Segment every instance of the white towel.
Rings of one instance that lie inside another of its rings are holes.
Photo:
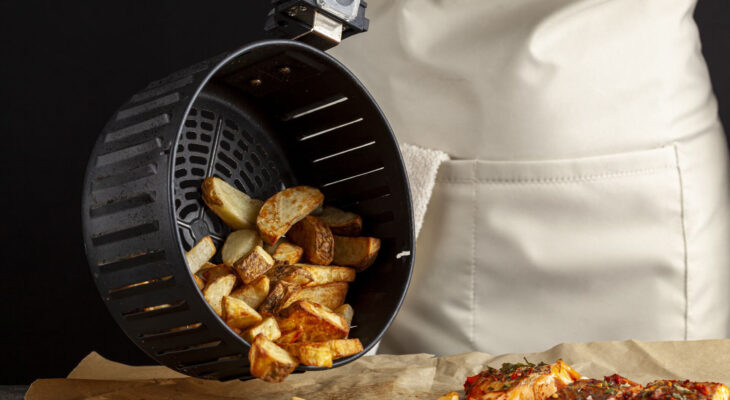
[[[400,148],[408,175],[413,206],[414,214],[415,236],[418,237],[432,192],[434,187],[438,169],[441,163],[450,159],[446,153],[436,150],[428,149],[405,143],[401,143]],[[366,355],[373,355],[377,354],[380,343],[379,341]]]
[[[434,187],[438,169],[441,163],[450,159],[447,154],[439,150],[428,149],[405,143],[400,144],[401,153],[406,167],[409,180],[414,213],[415,236],[418,237],[432,192]]]

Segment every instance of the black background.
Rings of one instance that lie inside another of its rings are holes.
[[[194,63],[263,37],[263,22],[269,6],[269,0],[247,0],[204,2],[160,1],[85,1],[81,2],[0,0],[0,179],[0,294],[0,384],[25,384],[37,378],[64,376],[86,353],[95,350],[112,359],[128,363],[150,362],[113,323],[96,291],[88,271],[81,238],[81,186],[89,152],[100,130],[119,105],[149,82]],[[730,0],[700,0],[696,14],[724,125],[730,127]]]

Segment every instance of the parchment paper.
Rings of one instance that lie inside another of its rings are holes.
[[[476,374],[488,365],[498,367],[504,362],[517,362],[526,356],[530,362],[553,362],[560,357],[585,376],[599,378],[614,372],[641,383],[660,378],[730,383],[730,339],[722,340],[677,342],[600,342],[584,344],[560,344],[543,353],[515,354],[496,356],[480,353],[470,353],[436,358],[427,354],[403,355],[381,355],[364,357],[348,365],[331,370],[292,375],[284,383],[272,384],[256,380],[246,381],[219,382],[190,378],[163,367],[132,367],[107,360],[94,352],[89,355],[64,379],[41,379],[33,383],[26,395],[27,400],[103,399],[107,400],[136,399],[277,399],[288,400],[295,395],[309,400],[370,399],[434,399],[447,392],[456,391],[463,395],[463,383],[467,376]]]

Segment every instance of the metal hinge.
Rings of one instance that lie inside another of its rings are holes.
[[[309,44],[322,50],[326,50],[339,44],[341,40],[358,33],[367,31],[370,22],[365,16],[366,2],[361,0],[272,0],[273,8],[268,15],[265,27],[266,31],[278,37],[298,40]]]

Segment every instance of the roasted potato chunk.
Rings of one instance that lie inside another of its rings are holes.
[[[230,327],[242,330],[248,328],[261,322],[263,317],[245,302],[239,299],[229,296],[224,296],[222,299],[222,309],[223,313],[222,317]]]
[[[351,326],[353,317],[354,317],[354,309],[348,304],[343,304],[333,309],[334,312],[342,317],[347,322],[348,326]]]
[[[454,392],[450,392],[436,399],[437,400],[459,400],[458,393]]]
[[[334,263],[338,265],[352,266],[359,272],[363,271],[373,264],[380,248],[380,239],[369,237],[348,237],[334,235]]]
[[[295,288],[291,290],[289,295],[279,308],[285,308],[297,301],[302,300],[306,300],[324,306],[332,311],[344,303],[349,285],[345,282],[333,282],[328,284]],[[350,326],[348,321],[347,326]]]
[[[284,350],[273,342],[266,338],[263,334],[259,334],[253,341],[249,354],[250,369],[251,375],[268,382],[281,382],[295,369],[298,364],[297,360]]]
[[[278,280],[294,284],[305,286],[313,286],[336,282],[352,282],[355,280],[356,272],[354,269],[348,267],[328,266],[321,266],[305,264],[296,264],[292,266],[284,268],[277,268],[275,275]]]
[[[301,364],[312,366],[326,367],[328,368],[332,367],[333,355],[331,348],[327,342],[299,342],[297,343],[281,344],[281,347],[297,359],[298,359]]]
[[[208,281],[207,285],[203,290],[203,294],[206,300],[220,317],[223,315],[222,302],[223,297],[229,295],[235,285],[237,279],[235,275],[229,274],[218,277],[212,281]]]
[[[344,211],[332,206],[325,206],[322,211],[322,212],[316,216],[329,226],[333,234],[345,236],[357,236],[361,233],[362,227],[362,218],[356,214]]]
[[[282,241],[276,248],[272,254],[272,258],[273,257],[277,264],[288,265],[295,264],[300,261],[304,252],[303,248],[286,241]]]
[[[280,307],[287,299],[292,291],[297,288],[284,282],[277,282],[271,289],[268,295],[259,308],[259,312],[264,315],[273,315],[282,307]]]
[[[265,317],[262,322],[251,328],[242,333],[243,338],[251,344],[255,338],[259,334],[263,334],[268,340],[275,341],[281,337],[281,333],[278,327],[278,323],[276,321],[274,317]]]
[[[232,274],[234,274],[233,270],[223,264],[216,265],[207,263],[205,267],[201,268],[195,275],[202,278],[205,283],[210,282],[221,276]]]
[[[212,240],[209,236],[205,236],[188,252],[186,254],[186,260],[191,273],[194,274],[198,272],[215,254],[216,250],[215,246]]]
[[[264,275],[255,280],[248,285],[245,285],[231,292],[230,296],[241,300],[247,303],[251,307],[255,309],[261,305],[268,295],[270,288],[270,281],[268,277]]]
[[[193,278],[197,287],[201,290],[205,287],[205,282],[202,278],[197,275],[193,275]]]
[[[282,345],[284,344],[297,342],[303,334],[303,330],[298,328],[286,332],[282,332],[280,338],[275,341],[278,344]]]
[[[320,265],[329,265],[332,261],[334,257],[334,238],[331,231],[327,225],[316,217],[308,216],[303,219],[291,227],[287,234],[287,238],[297,245],[302,247],[304,252],[304,258],[310,262]]]
[[[320,207],[324,199],[324,195],[317,189],[309,186],[296,186],[284,190],[274,195],[264,203],[259,212],[256,222],[260,233],[264,241],[268,244],[273,244],[291,228],[295,224],[319,207]]]
[[[234,263],[233,269],[245,284],[249,284],[259,277],[266,273],[270,269],[274,266],[274,259],[260,246],[256,246],[250,254]]]
[[[256,227],[257,216],[264,202],[252,198],[227,183],[221,179],[216,177],[208,177],[203,181],[202,188],[202,198],[206,205],[231,228],[235,230]]]
[[[359,339],[355,338],[356,339],[345,339],[331,340],[326,342],[330,347],[332,351],[333,355],[333,359],[337,359],[350,356],[359,353],[363,351],[363,347]]]
[[[299,300],[281,311],[279,318],[277,320],[282,331],[287,331],[299,329],[303,331],[299,340],[309,342],[318,342],[336,339],[346,338],[349,332],[349,327],[343,318],[321,305],[304,300]]]
[[[233,266],[235,262],[248,255],[253,251],[256,246],[261,246],[262,241],[258,234],[255,230],[244,229],[230,232],[224,243],[221,254],[223,263],[228,266]]]

